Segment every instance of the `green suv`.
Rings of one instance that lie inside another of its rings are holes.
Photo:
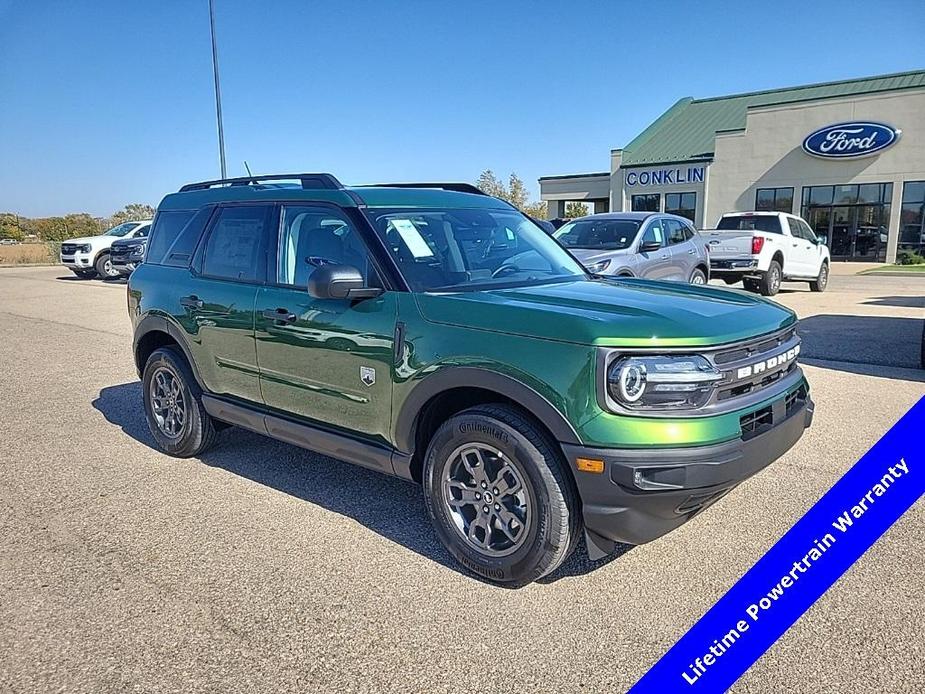
[[[159,448],[176,457],[198,456],[214,443],[221,427],[235,425],[423,485],[427,511],[440,538],[462,565],[488,580],[515,586],[534,581],[560,566],[583,534],[591,559],[612,553],[618,543],[646,543],[679,526],[792,447],[812,420],[813,405],[796,359],[800,346],[794,313],[760,297],[722,289],[589,275],[571,255],[515,208],[464,183],[344,187],[328,173],[221,180],[187,185],[160,202],[144,262],[129,279],[128,304],[147,420]]]

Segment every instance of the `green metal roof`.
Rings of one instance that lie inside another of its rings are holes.
[[[847,96],[925,87],[925,70],[921,70],[881,76],[779,89],[705,99],[682,98],[623,149],[622,166],[630,166],[709,159],[713,157],[715,136],[718,131],[741,130],[745,128],[748,107],[764,106]]]

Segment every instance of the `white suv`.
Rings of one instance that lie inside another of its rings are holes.
[[[98,276],[104,279],[120,276],[118,272],[112,267],[109,251],[110,247],[115,240],[121,238],[130,238],[146,234],[151,224],[151,220],[143,220],[123,223],[111,229],[104,234],[99,236],[71,239],[61,243],[60,262],[74,272],[77,276],[87,278]]]

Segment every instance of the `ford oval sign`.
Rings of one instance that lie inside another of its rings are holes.
[[[852,158],[870,155],[886,149],[894,143],[902,132],[884,123],[858,121],[830,125],[815,131],[805,138],[802,145],[803,150],[810,155],[826,158]]]

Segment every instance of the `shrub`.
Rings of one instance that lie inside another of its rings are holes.
[[[916,265],[925,263],[925,258],[914,251],[902,250],[897,253],[896,265]]]

